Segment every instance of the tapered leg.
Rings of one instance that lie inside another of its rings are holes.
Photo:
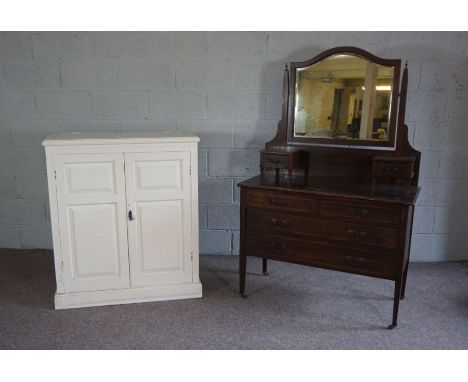
[[[406,287],[407,276],[409,264],[409,258],[408,258],[404,272],[403,277],[401,293],[401,299],[404,299],[405,295],[405,291]]]
[[[246,269],[246,256],[242,254],[240,254],[239,259],[239,289],[241,296],[245,298],[246,297],[245,293],[245,289]]]
[[[399,305],[401,294],[402,281],[401,276],[395,281],[394,301],[393,310],[393,317],[392,324],[387,328],[389,329],[393,329],[397,326],[397,322]]]
[[[267,267],[267,260],[266,258],[262,258],[262,269],[263,275],[268,276]]]

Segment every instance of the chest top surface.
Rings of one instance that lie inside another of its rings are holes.
[[[419,191],[419,187],[415,186],[399,186],[383,184],[375,184],[358,182],[351,179],[347,180],[328,178],[310,178],[306,186],[300,180],[295,184],[294,179],[288,184],[276,183],[274,178],[262,178],[259,175],[239,183],[237,186],[252,189],[260,189],[274,191],[283,191],[295,193],[310,194],[314,194],[320,196],[332,196],[348,198],[352,198],[413,205],[417,198]]]
[[[49,136],[43,141],[43,146],[80,145],[103,145],[108,144],[137,143],[182,143],[199,142],[199,138],[191,133],[178,131],[152,131],[150,132],[66,132],[56,133]]]

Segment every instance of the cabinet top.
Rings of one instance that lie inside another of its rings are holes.
[[[149,132],[61,132],[50,135],[42,142],[43,146],[78,145],[83,145],[124,144],[133,143],[131,144],[146,143],[176,143],[199,142],[200,139],[196,136],[187,132],[165,131],[151,131]]]

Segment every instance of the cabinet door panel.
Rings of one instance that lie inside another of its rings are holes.
[[[125,160],[127,187],[127,208],[132,211],[133,220],[128,222],[131,283],[133,286],[156,285],[166,285],[192,282],[191,233],[190,182],[189,170],[190,158],[189,152],[162,152],[158,153],[131,153],[125,154]]]
[[[129,286],[128,251],[126,217],[124,167],[123,154],[70,154],[56,156],[57,194],[60,228],[60,240],[62,249],[65,291],[74,292],[122,288]]]

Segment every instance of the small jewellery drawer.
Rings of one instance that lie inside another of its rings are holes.
[[[281,193],[269,192],[264,192],[256,190],[257,191],[247,191],[246,198],[246,203],[247,207],[261,208],[285,211],[298,212],[311,213],[315,213],[315,199],[306,198],[303,196],[295,196],[290,194],[286,195]]]
[[[372,170],[374,178],[375,177],[400,178],[409,179],[413,178],[415,169],[414,157],[385,158],[379,157],[373,157],[373,168]]]
[[[267,257],[273,259],[299,262],[299,263],[337,270],[374,276],[378,276],[390,279],[394,278],[395,264],[395,257],[391,255],[359,250],[322,245],[294,238],[283,237],[278,235],[274,236],[258,233],[247,232],[245,246],[247,255],[262,257]]]
[[[262,230],[275,230],[287,233],[293,233],[313,237],[321,241],[328,240],[333,240],[362,245],[372,246],[381,248],[394,249],[398,248],[398,229],[380,227],[373,225],[365,225],[343,222],[337,222],[304,216],[291,215],[278,212],[252,208],[246,210],[246,228],[249,230],[261,229]]]
[[[289,165],[289,155],[270,153],[261,153],[261,162],[264,167],[276,168],[287,168]]]
[[[322,200],[319,205],[320,216],[328,218],[338,218],[358,222],[383,223],[398,224],[400,221],[400,209],[396,208],[392,208],[367,206]]]

